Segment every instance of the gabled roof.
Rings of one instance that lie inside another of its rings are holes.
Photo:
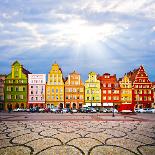
[[[76,74],[81,75],[79,73],[74,70],[72,73],[69,74]]]
[[[128,76],[130,81],[134,82],[135,80],[135,78],[138,72],[139,68],[138,69],[134,69],[134,70],[127,73],[127,77]]]
[[[30,74],[32,73],[30,72],[24,68],[22,66],[22,72],[27,75]]]
[[[16,63],[20,65],[21,65],[17,59],[15,62],[14,61],[12,65],[15,65]]]

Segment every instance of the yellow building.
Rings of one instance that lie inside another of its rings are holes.
[[[101,81],[97,80],[97,76],[95,72],[90,72],[88,76],[88,80],[85,81],[85,103],[86,105],[84,106],[89,107],[87,106],[100,107],[101,105],[101,95],[100,82]]]
[[[125,74],[124,76],[119,82],[121,90],[121,103],[132,103],[132,83],[129,79],[129,77]]]
[[[46,86],[46,107],[51,108],[55,107],[59,107],[63,108],[64,106],[64,83],[62,71],[58,64],[54,63],[52,66],[52,68],[49,73],[48,76],[48,78]]]

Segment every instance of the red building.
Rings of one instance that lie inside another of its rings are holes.
[[[110,73],[106,73],[101,76],[98,76],[98,80],[100,80],[101,94],[101,102],[103,107],[112,107],[113,105],[114,104],[116,108],[117,108],[120,103],[120,89],[119,82],[118,82],[115,74],[113,75],[108,74]]]
[[[131,72],[127,73],[128,76],[132,82],[132,103],[135,104],[135,108],[148,108],[152,107],[153,101],[153,86],[149,79],[147,74],[143,66],[138,67],[140,68],[134,70]]]
[[[152,108],[155,108],[155,82],[153,82],[153,89],[154,97],[153,95],[154,101]]]

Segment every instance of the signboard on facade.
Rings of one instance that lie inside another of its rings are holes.
[[[113,103],[103,103],[103,106],[113,106]]]

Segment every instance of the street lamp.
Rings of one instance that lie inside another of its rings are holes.
[[[112,117],[115,117],[114,112],[114,110],[115,106],[113,101],[113,112]],[[112,98],[113,96],[115,89],[113,85],[112,90]]]

